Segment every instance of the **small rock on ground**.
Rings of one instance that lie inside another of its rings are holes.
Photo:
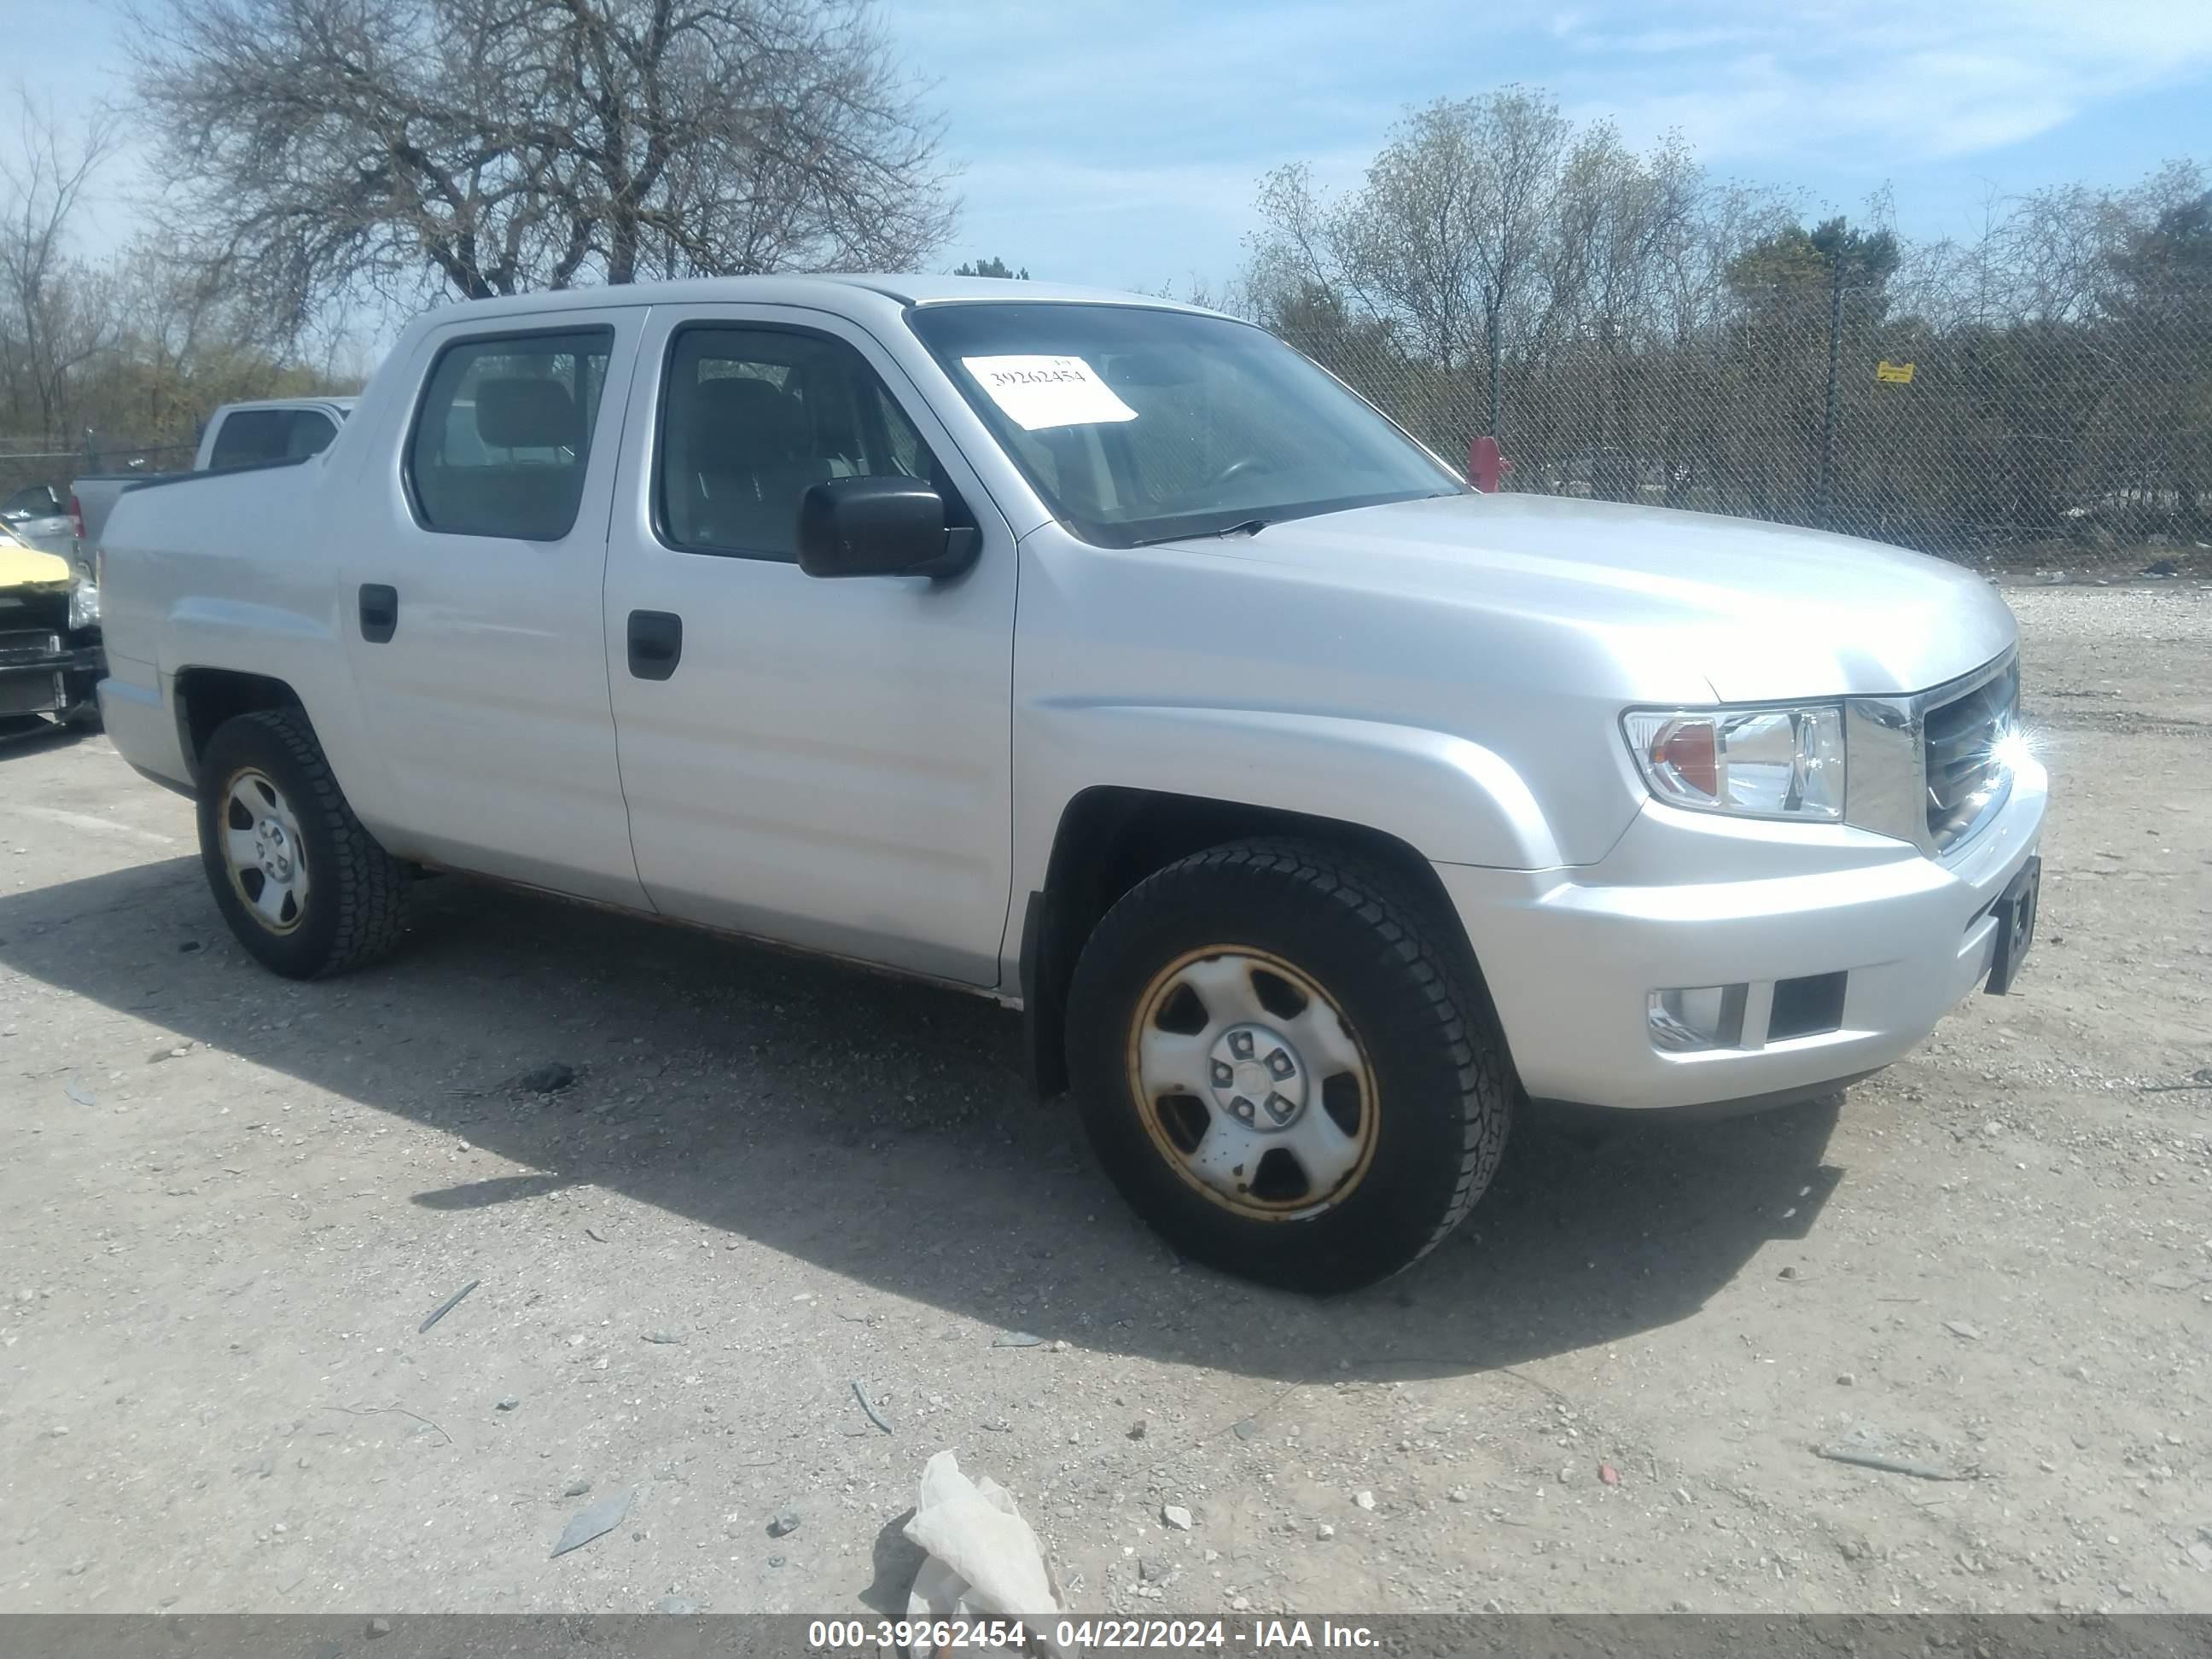
[[[627,1491],[603,1498],[576,1514],[568,1522],[551,1553],[556,1557],[587,1544],[617,1527],[626,1516],[633,1494]]]

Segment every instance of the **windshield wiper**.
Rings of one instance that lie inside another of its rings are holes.
[[[1272,521],[1253,517],[1215,530],[1184,532],[1134,541],[1129,544],[1133,547],[1143,547],[1191,539],[1223,538],[1237,535],[1255,535],[1268,526]]]

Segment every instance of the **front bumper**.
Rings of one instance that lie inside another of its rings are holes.
[[[52,629],[0,627],[0,718],[34,714],[67,715],[92,702],[104,666],[97,629],[87,629],[72,632]]]
[[[1649,804],[1615,849],[1597,865],[1537,872],[1436,866],[1483,968],[1523,1086],[1532,1097],[1618,1107],[1680,1108],[1808,1095],[1892,1063],[1926,1037],[1943,1015],[1989,975],[1997,936],[1992,908],[2035,852],[2047,802],[2048,775],[2031,760],[2016,770],[2005,801],[1974,835],[1939,858],[1869,830],[1722,819]],[[1649,1011],[1653,992],[1702,986],[1744,988],[1728,1045],[1672,1053],[1654,1043]],[[1841,1005],[1828,1030],[1777,1036],[1776,984],[1841,974]]]

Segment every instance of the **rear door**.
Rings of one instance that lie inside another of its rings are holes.
[[[346,526],[339,594],[340,620],[366,730],[382,763],[385,787],[374,793],[379,830],[396,853],[615,902],[642,907],[617,769],[601,614],[609,506],[629,374],[642,309],[562,310],[532,325],[454,323],[426,335],[413,366],[414,404],[399,452],[370,462],[380,475],[352,497],[364,504],[363,522]]]
[[[605,624],[623,776],[641,878],[658,908],[694,920],[968,983],[994,985],[1010,886],[1010,714],[1016,556],[1009,530],[902,369],[864,329],[842,318],[796,307],[655,307],[640,347],[611,538]],[[959,577],[809,578],[794,562],[799,499],[811,483],[863,474],[931,478],[981,539],[976,563]]]

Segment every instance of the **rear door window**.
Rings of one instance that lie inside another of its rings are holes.
[[[574,526],[612,345],[611,328],[459,340],[444,349],[434,366],[418,409],[406,459],[406,480],[418,520],[427,529],[448,533],[557,541]]]
[[[18,490],[0,505],[0,514],[11,518],[58,516],[66,511],[50,485],[34,485]]]
[[[235,410],[226,416],[218,428],[210,462],[211,471],[265,464],[287,458],[295,411],[270,409]]]

